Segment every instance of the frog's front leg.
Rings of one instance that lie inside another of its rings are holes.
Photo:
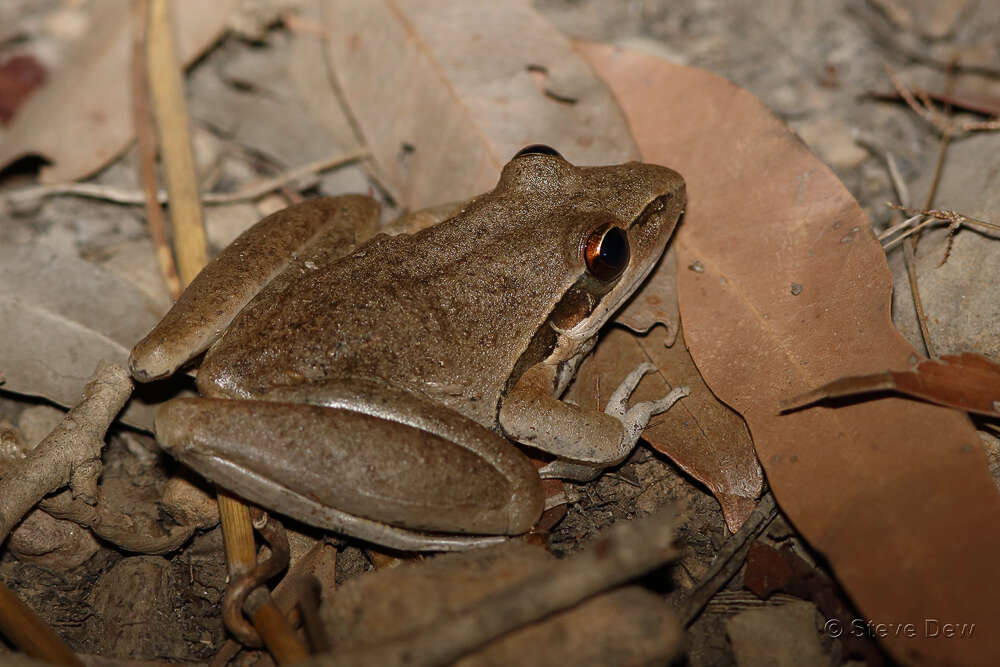
[[[688,387],[675,388],[660,400],[642,402],[628,407],[629,398],[645,374],[655,370],[654,364],[644,363],[630,373],[613,392],[603,413],[561,401],[552,393],[557,384],[557,366],[541,363],[528,369],[504,398],[500,412],[500,423],[506,435],[517,441],[553,454],[559,458],[538,471],[543,478],[559,478],[583,481],[593,479],[605,468],[616,465],[625,459],[632,450],[652,416],[668,410],[675,402],[689,393]]]
[[[293,260],[308,261],[311,253],[346,254],[373,235],[378,216],[379,205],[371,198],[355,195],[312,199],[279,211],[257,222],[227,247],[200,272],[161,321],[132,351],[130,361],[133,377],[144,382],[166,377],[214,343],[242,309],[264,288],[284,272]]]
[[[453,550],[484,546],[504,539],[481,535],[512,535],[528,531],[540,515],[544,501],[540,482],[532,462],[502,437],[446,408],[395,389],[364,382],[333,382],[278,389],[263,400],[238,400],[207,398],[174,399],[159,410],[156,422],[156,437],[167,451],[215,483],[258,504],[307,523],[394,548],[409,550]],[[416,531],[477,534],[473,536],[432,535]]]

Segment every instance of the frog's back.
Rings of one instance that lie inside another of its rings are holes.
[[[489,427],[495,427],[498,404],[512,371],[566,286],[545,276],[562,276],[557,239],[540,238],[526,245],[523,238],[509,238],[503,229],[464,228],[461,222],[449,221],[412,236],[379,237],[346,257],[335,259],[320,252],[303,254],[241,312],[231,327],[207,355],[197,381],[203,394],[252,398],[273,387],[354,378],[376,380],[423,394]],[[524,248],[514,255],[510,248]]]

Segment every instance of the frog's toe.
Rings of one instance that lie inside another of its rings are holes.
[[[657,370],[656,366],[649,362],[644,362],[632,371],[625,377],[612,394],[605,408],[605,413],[616,417],[622,419],[628,410],[628,402],[631,395],[635,390],[642,378],[647,374]]]
[[[133,378],[140,382],[149,382],[166,377],[173,373],[177,366],[176,360],[165,350],[164,346],[152,343],[144,338],[131,352],[129,358],[129,369]]]
[[[672,407],[676,402],[690,393],[689,387],[685,386],[675,388],[662,398],[657,400],[640,402],[630,407],[621,420],[626,432],[626,439],[637,440],[653,416],[663,413]]]

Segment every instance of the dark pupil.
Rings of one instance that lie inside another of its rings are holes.
[[[614,269],[618,269],[624,266],[627,262],[629,257],[629,253],[626,236],[620,228],[616,227],[612,227],[605,235],[602,241],[600,249],[600,257],[603,262]]]

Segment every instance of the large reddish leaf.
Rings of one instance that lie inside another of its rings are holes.
[[[1000,617],[995,610],[1000,571],[994,566],[1000,547],[1000,501],[974,428],[962,412],[898,398],[886,398],[834,408],[815,407],[779,416],[779,401],[845,375],[862,375],[908,364],[915,351],[892,326],[889,315],[891,280],[881,248],[872,235],[869,220],[834,175],[753,96],[719,77],[634,52],[586,45],[582,49],[618,95],[646,159],[676,167],[687,179],[690,204],[676,239],[681,268],[699,262],[703,271],[680,270],[680,311],[690,352],[713,392],[745,416],[775,496],[802,534],[828,558],[865,617],[877,623],[912,624],[882,640],[895,657],[909,663],[991,664],[1000,653]],[[972,637],[948,640],[930,633],[942,623],[977,624]]]

